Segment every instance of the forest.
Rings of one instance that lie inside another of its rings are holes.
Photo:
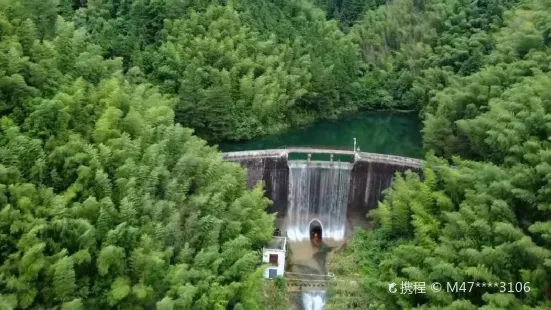
[[[427,155],[423,175],[397,175],[383,202],[368,215],[375,225],[372,231],[358,230],[344,251],[336,256],[331,267],[337,275],[357,275],[361,290],[343,295],[336,286],[326,309],[549,309],[551,300],[551,0],[0,0],[0,309],[197,309],[290,309],[280,283],[263,283],[259,263],[259,251],[273,235],[274,215],[265,212],[269,204],[261,185],[247,190],[245,172],[238,164],[228,163],[211,143],[245,140],[353,112],[380,109],[417,111],[423,122],[423,146]],[[396,281],[455,282],[530,282],[530,292],[504,292],[485,290],[453,293],[444,291],[418,295],[388,294],[387,283]]]
[[[550,151],[551,123],[551,74],[549,70],[551,22],[551,2],[535,0],[517,1],[447,1],[445,5],[425,2],[422,9],[410,10],[416,2],[398,1],[365,13],[364,18],[352,31],[363,31],[368,39],[365,55],[381,69],[383,78],[371,77],[394,102],[413,105],[424,118],[423,143],[428,155],[422,178],[412,173],[397,177],[382,203],[368,215],[377,226],[372,232],[358,231],[347,248],[332,264],[338,274],[355,274],[361,277],[362,291],[346,295],[335,294],[342,288],[335,288],[328,309],[548,309],[551,305],[551,155]],[[444,290],[437,293],[427,289],[427,294],[389,294],[387,284],[391,282],[414,281],[428,282],[482,282],[529,283],[530,289],[511,292],[496,288],[475,288],[471,291],[448,292]],[[381,20],[392,22],[377,34],[358,25],[371,23],[378,28]],[[388,41],[388,27],[400,27],[399,36]],[[399,47],[389,54],[389,42]]]

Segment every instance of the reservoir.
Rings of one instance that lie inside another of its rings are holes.
[[[382,111],[380,112],[365,112],[359,113],[335,120],[325,120],[319,121],[309,126],[292,129],[278,134],[259,137],[251,140],[236,142],[220,143],[219,147],[222,152],[273,149],[284,148],[288,146],[308,146],[322,148],[347,149],[352,150],[356,137],[356,146],[363,152],[368,152],[401,156],[415,158],[423,158],[421,143],[421,132],[422,124],[417,113],[395,112]]]

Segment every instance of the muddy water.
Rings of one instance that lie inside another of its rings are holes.
[[[288,270],[290,272],[304,273],[318,275],[323,275],[327,274],[326,265],[327,257],[332,250],[340,246],[345,242],[341,241],[337,242],[333,241],[324,241],[321,247],[314,247],[310,241],[304,241],[300,242],[289,242],[289,249],[291,252]]]
[[[310,241],[294,242],[289,242],[290,259],[287,268],[287,272],[289,272],[289,278],[297,277],[303,279],[319,280],[324,278],[318,275],[327,275],[328,271],[326,267],[327,263],[327,259],[331,252],[342,245],[343,241],[336,242],[328,239],[328,241],[323,241],[321,247],[315,247]],[[296,296],[296,309],[303,310],[322,310],[326,301],[326,291],[305,291]],[[292,273],[301,274],[296,275]]]

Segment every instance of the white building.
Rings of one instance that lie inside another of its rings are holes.
[[[270,242],[267,247],[263,248],[263,255],[262,262],[269,265],[264,271],[264,278],[269,279],[273,279],[278,276],[283,276],[285,271],[286,251],[286,237],[273,236]]]

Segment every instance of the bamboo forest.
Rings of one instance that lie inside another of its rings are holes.
[[[55,310],[152,309],[165,310],[390,310],[399,309],[506,310],[551,309],[551,0],[0,0],[0,310],[26,309]],[[296,273],[312,276],[295,291]]]

